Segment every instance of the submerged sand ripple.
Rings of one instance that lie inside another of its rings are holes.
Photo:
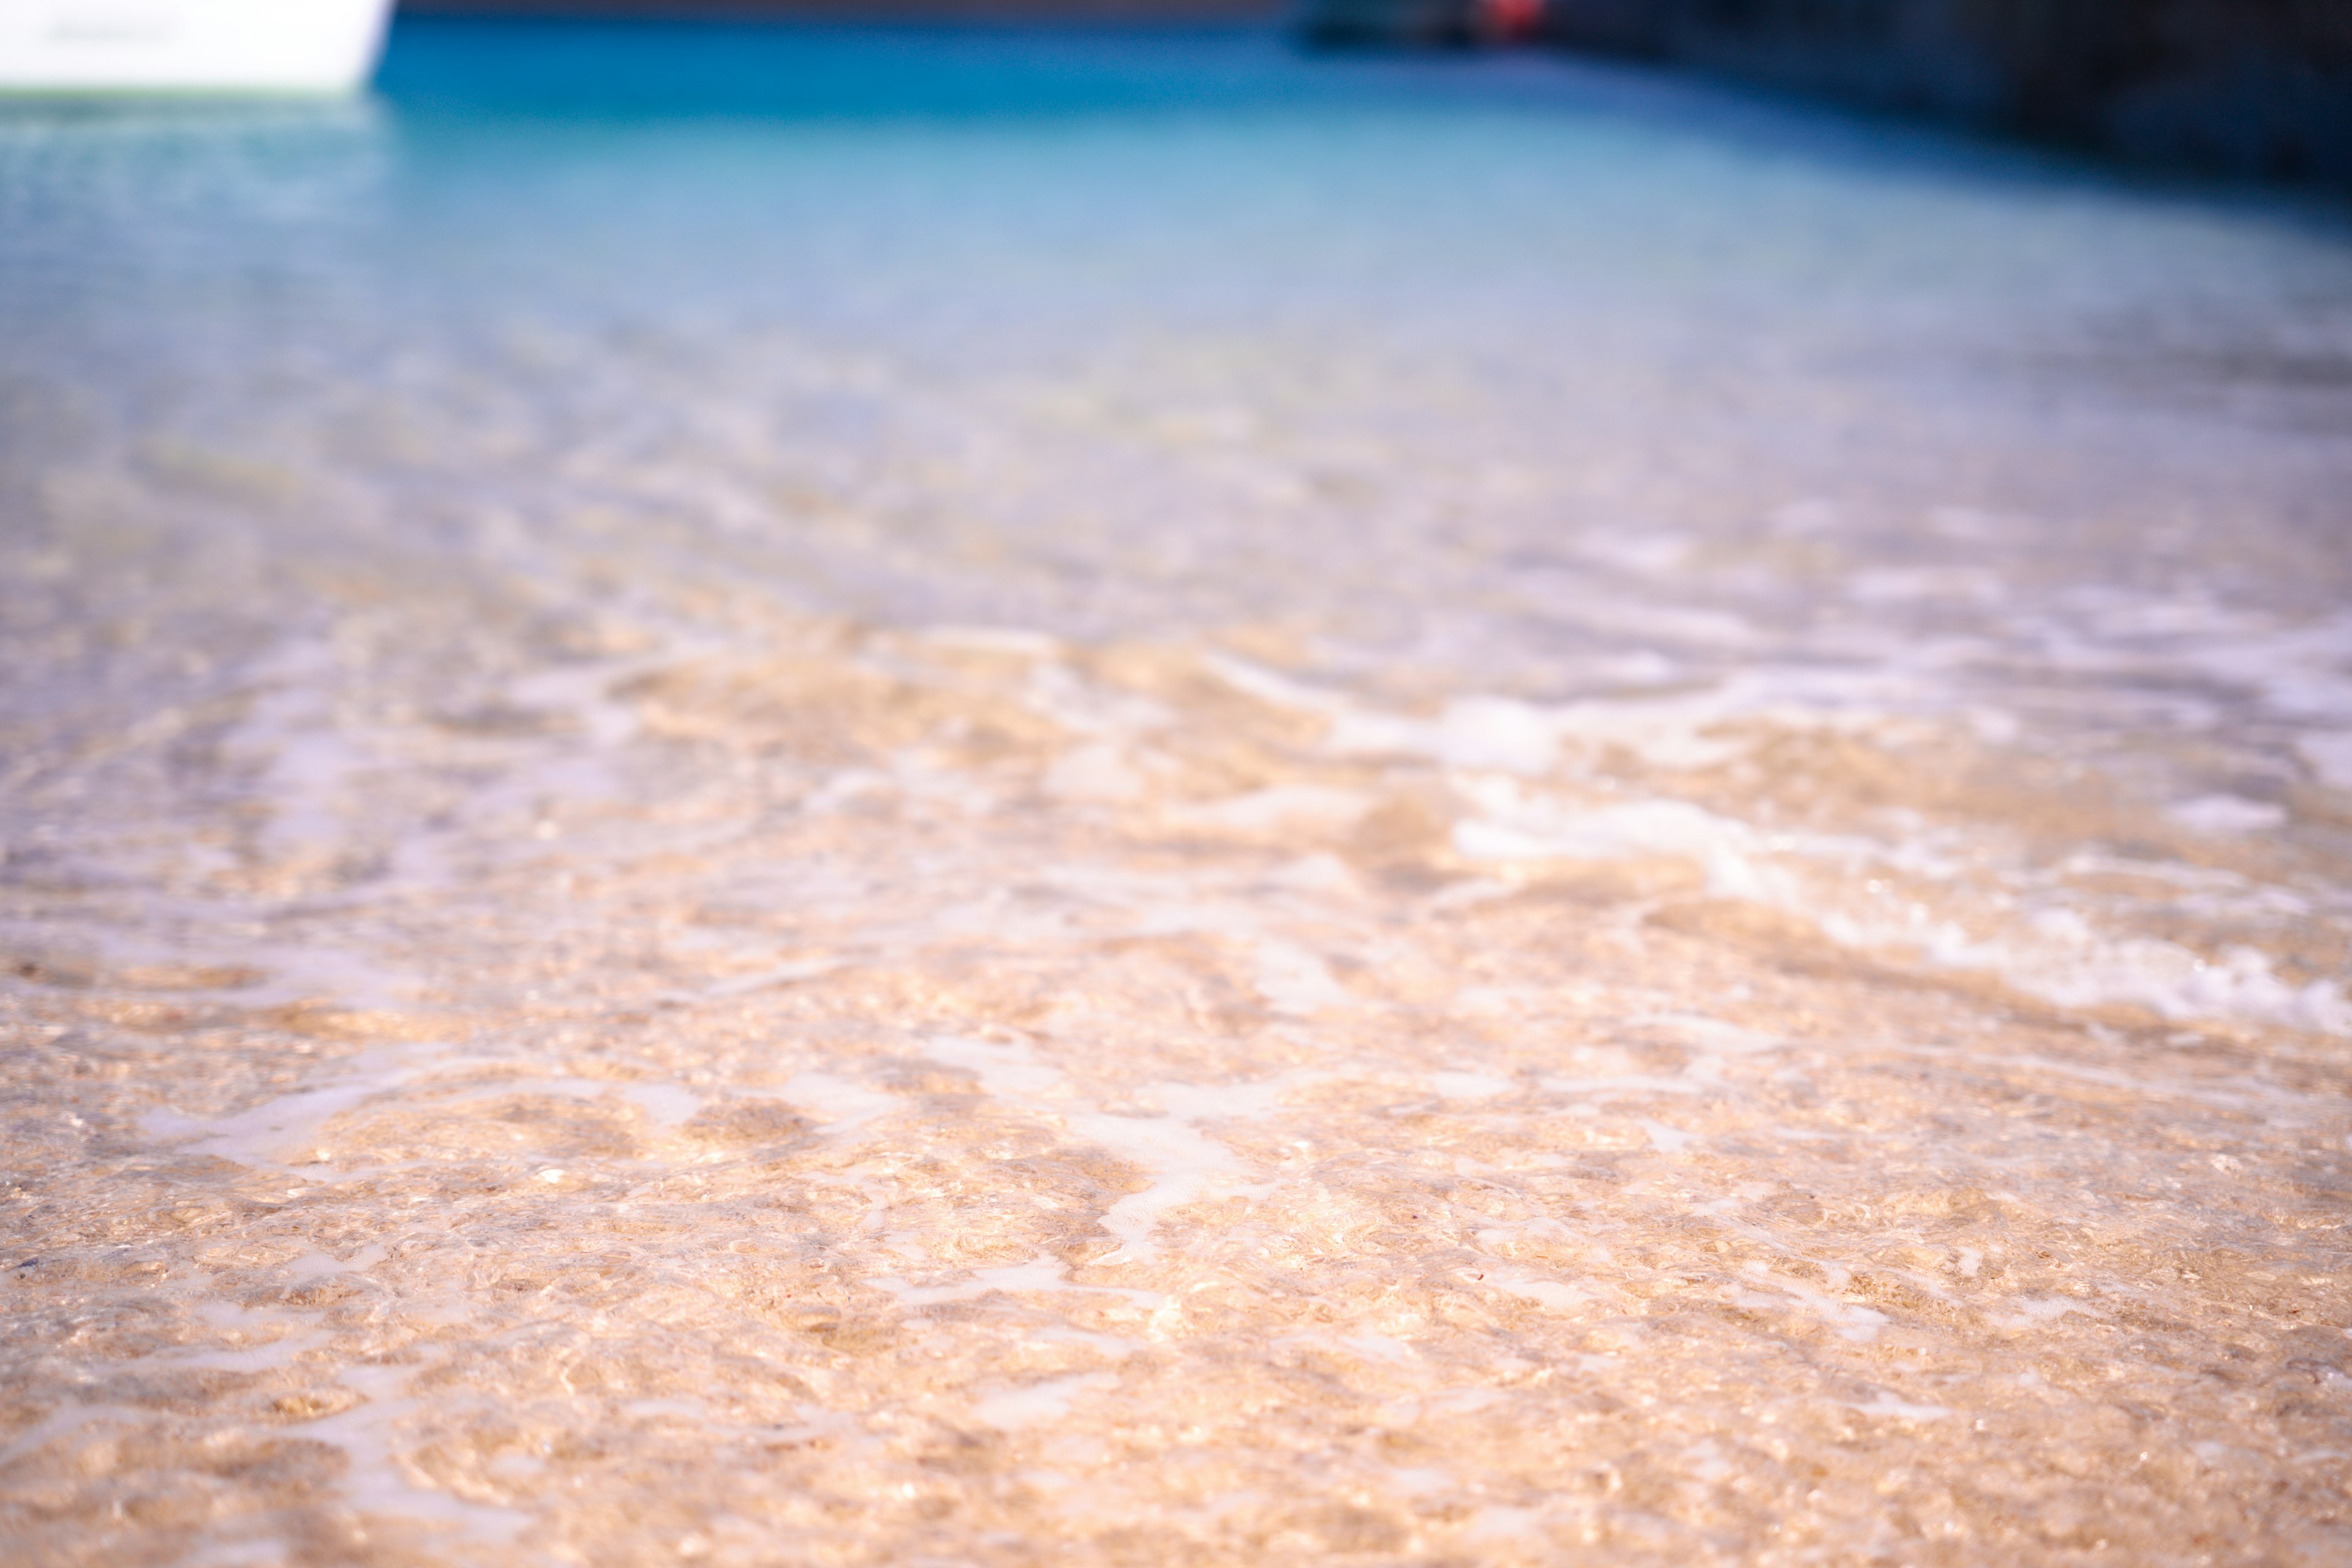
[[[595,766],[626,788],[464,813],[442,851],[465,879],[286,908],[280,921],[362,939],[416,991],[378,1011],[240,997],[270,984],[258,941],[215,930],[181,972],[20,965],[11,992],[10,1530],[41,1561],[112,1563],[283,1553],[301,1562],[1528,1561],[2327,1561],[2345,1546],[2352,1409],[2341,1233],[2352,1138],[2336,991],[2307,982],[2308,1019],[2192,995],[2052,1000],[2032,967],[1957,961],[1840,907],[1922,901],[1991,954],[2028,942],[2013,889],[2047,870],[1986,858],[1965,877],[1921,875],[1872,826],[1938,825],[1989,843],[2042,831],[2022,769],[1962,730],[1827,728],[1787,712],[1698,725],[1707,756],[1630,775],[1629,730],[1488,700],[1486,728],[1543,732],[1545,744],[1450,764],[1443,721],[1382,711],[1223,651],[810,628],[784,658],[710,658],[580,686],[635,723],[537,725],[492,792]],[[231,879],[300,878],[319,851],[257,833]],[[2305,919],[2272,933],[2265,976],[2341,934]],[[2110,803],[2103,840],[2179,832]],[[2194,845],[2213,876],[2260,871]]]

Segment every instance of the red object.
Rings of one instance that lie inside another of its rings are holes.
[[[1502,41],[1518,41],[1531,37],[1538,32],[1545,9],[1545,0],[1476,0],[1482,33],[1488,37]]]

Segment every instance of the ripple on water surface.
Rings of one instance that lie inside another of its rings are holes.
[[[1560,62],[1302,62],[1259,39],[402,25],[378,99],[337,109],[14,107],[0,116],[1,929],[10,1185],[0,1488],[9,1536],[42,1562],[2032,1562],[2323,1563],[2351,1548],[2352,1352],[2344,1282],[2352,867],[2352,247],[2325,213],[2164,189]]]

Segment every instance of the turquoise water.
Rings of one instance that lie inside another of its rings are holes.
[[[2025,574],[2042,584],[2211,583],[2206,544],[2226,530],[2275,608],[2315,609],[2343,596],[2336,508],[2348,286],[2341,232],[2328,214],[2120,184],[2092,172],[1549,61],[1307,61],[1251,36],[1070,37],[403,24],[372,102],[322,110],[13,111],[3,301],[26,440],[46,447],[67,405],[90,405],[68,441],[175,437],[251,447],[382,503],[416,485],[496,495],[552,528],[595,487],[566,470],[633,453],[625,486],[704,488],[753,511],[795,466],[870,462],[898,442],[954,467],[988,445],[1054,444],[1052,495],[1003,474],[958,473],[951,503],[1013,545],[1004,571],[982,575],[853,555],[863,610],[896,616],[936,598],[1099,626],[1265,608],[1273,581],[1219,568],[1237,546],[1281,560],[1281,601],[1404,637],[1480,590],[1526,597],[1516,565],[1569,556],[1583,535],[1742,529],[1778,507],[1825,500],[1872,560],[1942,560],[1917,521],[1938,506],[2032,520]],[[1082,382],[1148,417],[1280,420],[1301,439],[1381,448],[1330,462],[1363,491],[1340,510],[1265,499],[1298,476],[1239,437],[1215,460],[1161,441],[1086,437],[1016,403]],[[322,447],[378,416],[425,431],[398,461],[341,460]],[[1455,629],[1541,657],[1574,628],[1531,605],[1507,628]],[[1197,557],[1135,594],[1102,549]],[[687,471],[641,460],[646,442],[727,443],[727,458]],[[789,508],[758,531],[770,549],[814,544]],[[1274,357],[1278,387],[1217,365],[1220,353]],[[1369,527],[1413,559],[1330,548]],[[1770,617],[1819,616],[1821,596],[1804,583]],[[856,358],[864,384],[811,366]],[[919,510],[937,489],[899,474]]]
[[[0,1495],[43,1562],[1091,1562],[2334,1561],[2352,1431],[2342,1235],[2352,900],[2352,239],[2340,210],[2289,194],[2179,185],[1565,58],[1307,58],[1268,36],[401,22],[373,96],[348,104],[0,104],[0,996],[13,1205]]]

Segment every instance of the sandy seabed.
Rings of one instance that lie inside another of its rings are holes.
[[[725,1564],[2336,1564],[2352,1558],[2352,999],[2351,485],[2352,249],[2326,222],[1929,144],[1908,150],[1676,89],[1465,68],[1409,105],[980,124],[356,114],[0,121],[0,1556],[48,1568]]]
[[[2332,1037],[2041,999],[1992,968],[1925,963],[1901,927],[1967,899],[1966,879],[1874,866],[1852,819],[1908,801],[1917,819],[2075,838],[2167,834],[2064,799],[1963,736],[1834,730],[1660,712],[1606,748],[1500,700],[1413,723],[1215,647],[1062,647],[1043,637],[808,626],[771,659],[709,658],[590,683],[596,700],[379,738],[414,774],[448,778],[535,752],[568,796],[476,801],[403,889],[289,900],[250,931],[187,933],[192,949],[329,948],[411,987],[400,1007],[301,1001],[260,962],[86,968],[24,958],[6,1000],[15,1106],[7,1308],[10,1529],[37,1560],[369,1562],[1265,1562],[2330,1561],[2346,1542],[2345,1060]],[[298,844],[235,872],[284,890],[331,874]],[[14,897],[106,900],[19,876]],[[2226,878],[2230,856],[2192,843],[2185,864]]]

